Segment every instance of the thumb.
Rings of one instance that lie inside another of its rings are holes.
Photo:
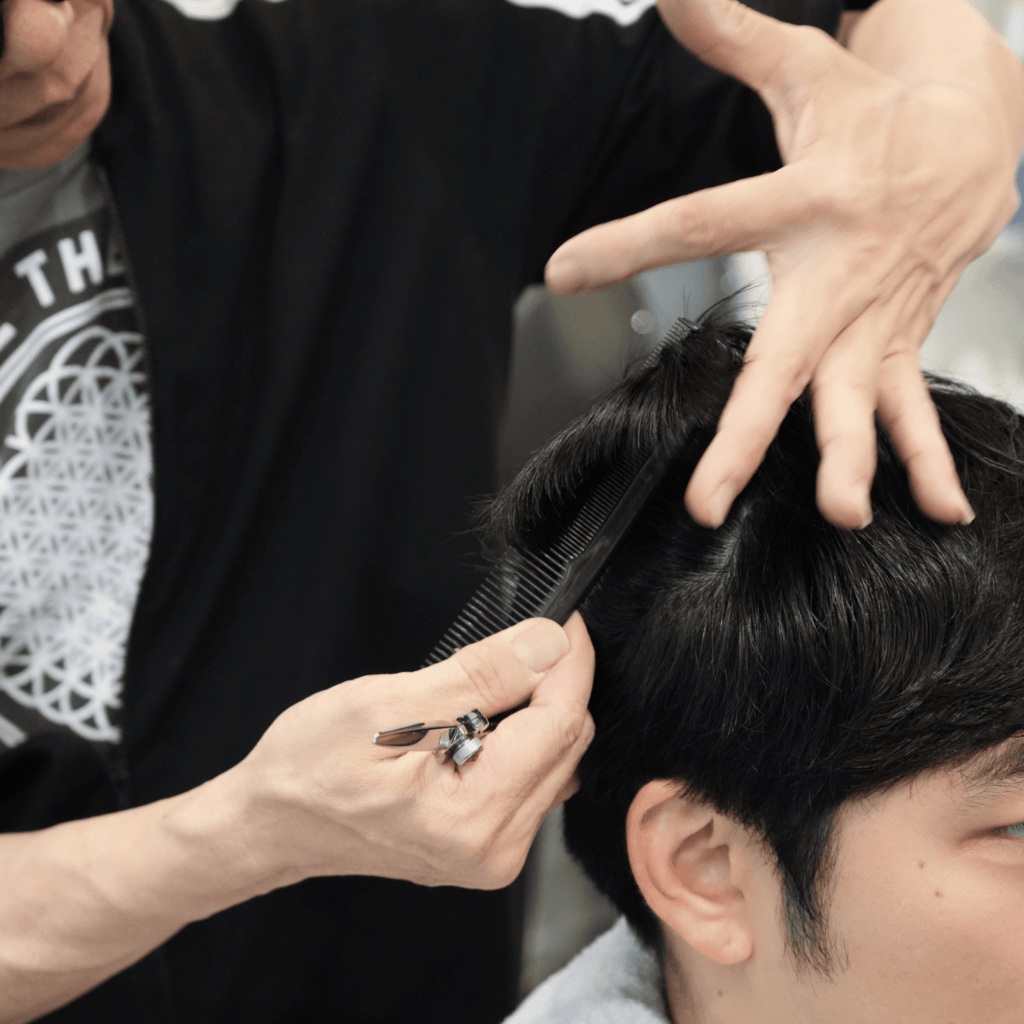
[[[402,704],[408,708],[406,721],[423,720],[449,720],[476,708],[489,718],[495,714],[517,706],[529,700],[547,671],[570,653],[570,640],[564,628],[551,620],[536,618],[526,620],[481,641],[467,645],[444,661],[401,677]]]
[[[773,76],[785,62],[781,60],[797,40],[797,28],[754,10],[736,0],[658,0],[659,13],[674,37],[688,50],[705,63],[741,81],[759,93],[769,85]]]

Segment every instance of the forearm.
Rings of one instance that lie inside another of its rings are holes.
[[[1007,129],[1007,139],[1016,159],[1024,142],[1024,70],[1019,59],[982,16],[962,0],[879,0],[867,10],[841,27],[840,38],[852,53],[872,66],[912,86],[935,84],[957,86],[970,92],[1003,116]]]
[[[26,1021],[64,1004],[144,956],[184,926],[289,880],[266,877],[247,854],[231,773],[190,792],[140,808],[65,824],[41,831],[0,836],[0,1024]]]

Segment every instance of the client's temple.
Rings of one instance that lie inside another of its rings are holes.
[[[543,449],[489,509],[486,528],[492,549],[549,535],[577,508],[591,479],[630,446],[668,435],[683,440],[682,454],[582,608],[598,657],[591,709],[598,732],[579,769],[580,791],[565,807],[568,849],[625,918],[529,997],[509,1024],[636,1024],[640,1022],[776,1024],[1019,1024],[1024,1000],[1024,500],[1024,421],[1011,407],[948,382],[932,381],[931,391],[976,521],[969,526],[941,527],[919,513],[890,441],[880,434],[871,526],[851,533],[828,525],[815,506],[817,454],[809,396],[797,400],[756,474],[718,531],[697,526],[685,511],[684,494],[742,362],[749,330],[711,317],[684,331],[602,403]]]

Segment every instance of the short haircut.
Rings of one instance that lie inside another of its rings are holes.
[[[751,828],[773,855],[783,887],[791,952],[826,975],[837,967],[827,930],[828,884],[835,812],[850,797],[885,789],[926,770],[956,765],[1024,729],[1024,435],[1021,416],[1009,406],[947,381],[930,377],[930,390],[976,520],[969,526],[945,527],[926,519],[912,499],[905,470],[886,435],[879,430],[877,470],[871,494],[875,520],[864,531],[843,531],[824,521],[815,504],[818,458],[808,393],[795,402],[759,469],[717,531],[698,526],[685,511],[684,493],[742,363],[751,330],[714,310],[696,323],[682,321],[658,357],[542,449],[484,513],[485,534],[493,553],[524,542],[542,543],[577,508],[594,476],[636,444],[671,435],[682,441],[681,455],[582,609],[598,657],[591,706],[597,733],[579,768],[580,790],[565,808],[567,847],[650,946],[660,946],[660,928],[631,875],[624,824],[630,803],[645,782],[664,778]]]

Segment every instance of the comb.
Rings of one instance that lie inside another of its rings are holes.
[[[661,442],[648,451],[624,456],[600,477],[576,514],[550,545],[510,549],[493,569],[424,663],[424,667],[445,660],[459,649],[531,617],[547,617],[563,625],[584,600],[679,453],[679,445]]]
[[[462,647],[490,636],[529,617],[547,617],[563,625],[586,597],[670,467],[681,446],[662,441],[649,451],[625,456],[602,475],[569,523],[548,546],[511,549],[496,565],[424,663],[424,667],[444,661]],[[443,730],[441,749],[454,742],[468,746],[463,757],[453,754],[457,764],[474,758],[482,746],[478,737],[517,709],[499,713],[487,718],[476,709],[458,720],[464,729],[447,722],[429,724],[421,722],[377,732],[372,743],[392,747],[412,746],[434,730]]]

